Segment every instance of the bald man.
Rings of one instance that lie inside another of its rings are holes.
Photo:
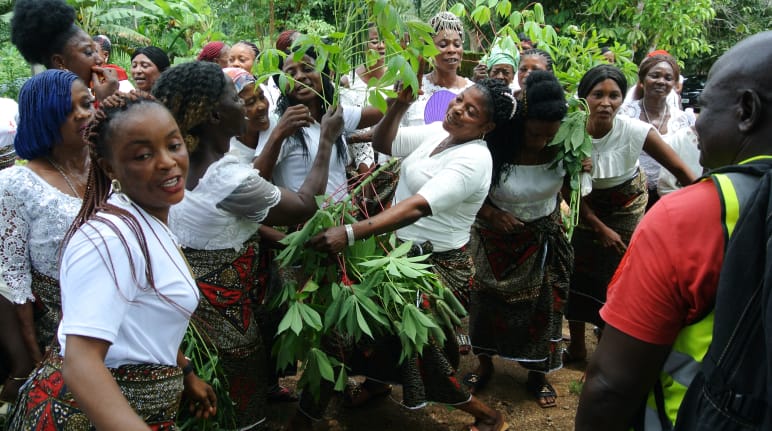
[[[713,66],[700,99],[701,112],[696,124],[701,150],[701,164],[710,169],[730,167],[710,174],[704,180],[662,198],[646,215],[637,229],[608,289],[607,301],[600,312],[607,326],[589,365],[576,417],[576,430],[671,430],[686,389],[699,368],[712,337],[714,302],[726,245],[735,223],[758,182],[759,174],[772,169],[772,110],[768,104],[772,97],[767,79],[772,63],[772,32],[764,32],[744,40],[725,53]]]

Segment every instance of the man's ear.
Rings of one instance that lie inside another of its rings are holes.
[[[742,92],[739,103],[739,118],[738,127],[739,131],[746,134],[751,133],[761,119],[763,107],[763,103],[757,92],[755,90],[747,89]]]

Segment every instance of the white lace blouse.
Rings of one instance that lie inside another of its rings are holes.
[[[259,176],[259,172],[250,165],[242,163],[236,155],[227,154],[210,166],[193,191],[186,191],[183,200],[170,208],[169,219],[169,227],[183,246],[199,250],[219,250],[232,248],[237,251],[241,249],[243,245],[259,228],[259,224],[268,214],[269,210],[278,204],[281,198],[280,189]]]
[[[498,186],[492,189],[489,194],[492,203],[497,207],[510,213],[520,220],[530,222],[549,215],[555,210],[557,203],[557,195],[561,189],[566,172],[561,163],[552,170],[551,163],[536,165],[512,165],[508,172],[502,172]]]
[[[12,166],[0,172],[0,261],[0,270],[2,277],[10,292],[12,302],[22,304],[35,299],[31,288],[33,268],[43,274],[58,280],[59,276],[59,253],[62,240],[81,207],[81,199],[68,195],[51,185],[27,167],[21,166]]]

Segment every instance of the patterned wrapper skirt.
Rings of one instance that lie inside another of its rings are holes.
[[[455,377],[459,362],[459,348],[454,333],[445,331],[446,340],[444,346],[432,340],[425,346],[421,356],[416,356],[400,364],[401,344],[397,336],[383,336],[374,340],[363,338],[355,345],[351,339],[341,336],[334,340],[326,340],[325,350],[337,355],[345,351],[343,361],[350,368],[349,375],[362,375],[381,382],[391,382],[402,385],[403,393],[403,405],[409,408],[419,408],[425,406],[427,402],[434,402],[455,405],[468,402],[471,396]],[[431,254],[429,261],[445,287],[468,294],[474,272],[473,262],[466,246],[459,249]],[[308,417],[321,418],[331,393],[323,391],[320,402],[314,401],[312,396],[305,394],[301,397],[300,408]],[[432,251],[431,243],[423,243],[419,254],[425,254]],[[413,250],[419,249],[415,245]]]
[[[562,364],[559,346],[562,336],[562,321],[574,259],[573,251],[564,233],[559,211],[557,208],[553,214],[525,224],[523,229],[511,234],[499,234],[479,219],[472,230],[472,252],[476,267],[475,286],[473,290],[470,317],[470,334],[475,354],[498,355],[506,359],[518,360],[525,367],[533,371],[547,372],[560,368]]]
[[[229,394],[235,405],[237,429],[250,427],[263,421],[265,417],[267,382],[266,354],[254,311],[253,298],[260,298],[265,294],[260,292],[264,287],[268,273],[261,270],[258,240],[256,235],[252,240],[248,241],[240,252],[229,249],[207,251],[184,248],[183,251],[196,277],[196,281],[201,293],[201,301],[193,316],[193,320],[218,353],[224,371],[227,377]]]
[[[55,340],[58,328],[61,318],[61,293],[58,280],[45,275],[33,269],[31,272],[32,280],[31,288],[36,300],[33,305],[34,313],[35,328],[37,340],[42,352]]]
[[[569,320],[586,322],[601,326],[603,322],[598,312],[605,302],[607,287],[622,257],[614,247],[604,247],[598,242],[597,235],[590,227],[580,222],[574,231],[572,243],[575,255],[575,270],[572,278],[566,315]],[[625,244],[629,244],[632,234],[644,215],[648,197],[644,172],[640,171],[631,180],[609,189],[593,190],[585,199],[602,222],[617,233]]]
[[[90,431],[95,429],[65,384],[61,372],[63,360],[56,348],[49,351],[43,362],[24,385],[12,412],[8,429],[14,431]],[[112,369],[108,369],[115,379],[123,394],[137,414],[155,431],[175,430],[175,422],[183,388],[183,376],[180,367],[148,364],[141,365],[127,365]]]

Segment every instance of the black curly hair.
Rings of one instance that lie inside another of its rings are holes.
[[[320,102],[323,112],[329,108],[334,96],[335,88],[331,80],[331,74],[327,63],[321,71],[322,94],[317,96]],[[289,107],[301,103],[294,100],[286,94],[279,81],[281,74],[273,75],[274,82],[278,85],[282,92],[276,104],[276,113],[280,118]],[[302,146],[304,157],[309,158],[308,146],[302,129],[298,129],[292,136],[296,142]],[[335,145],[337,154],[340,159],[345,160],[347,156],[347,149],[341,135],[336,140]],[[304,56],[308,56],[315,61],[318,55],[314,48],[310,47],[305,51]],[[285,62],[285,58],[280,58],[279,65],[281,71]],[[287,54],[289,56],[294,55],[295,50]]]
[[[52,56],[62,52],[68,41],[82,30],[75,23],[76,11],[63,0],[18,0],[15,5],[13,17],[11,21],[11,40],[28,63],[42,64],[47,68],[53,68],[51,60]]]
[[[151,93],[163,104],[167,107],[174,117],[184,138],[189,152],[193,153],[198,145],[201,128],[213,112],[219,105],[219,100],[226,87],[227,81],[226,76],[218,64],[207,62],[188,62],[171,68],[162,73],[153,86]]]
[[[494,139],[503,139],[507,145],[489,145],[493,161],[493,168],[492,187],[497,186],[502,176],[506,176],[522,149],[525,139],[525,124],[527,120],[533,120],[553,122],[562,120],[567,113],[567,107],[564,90],[557,79],[551,72],[543,71],[532,71],[525,81],[525,87],[521,93],[522,99],[510,124],[505,128],[496,129]]]

